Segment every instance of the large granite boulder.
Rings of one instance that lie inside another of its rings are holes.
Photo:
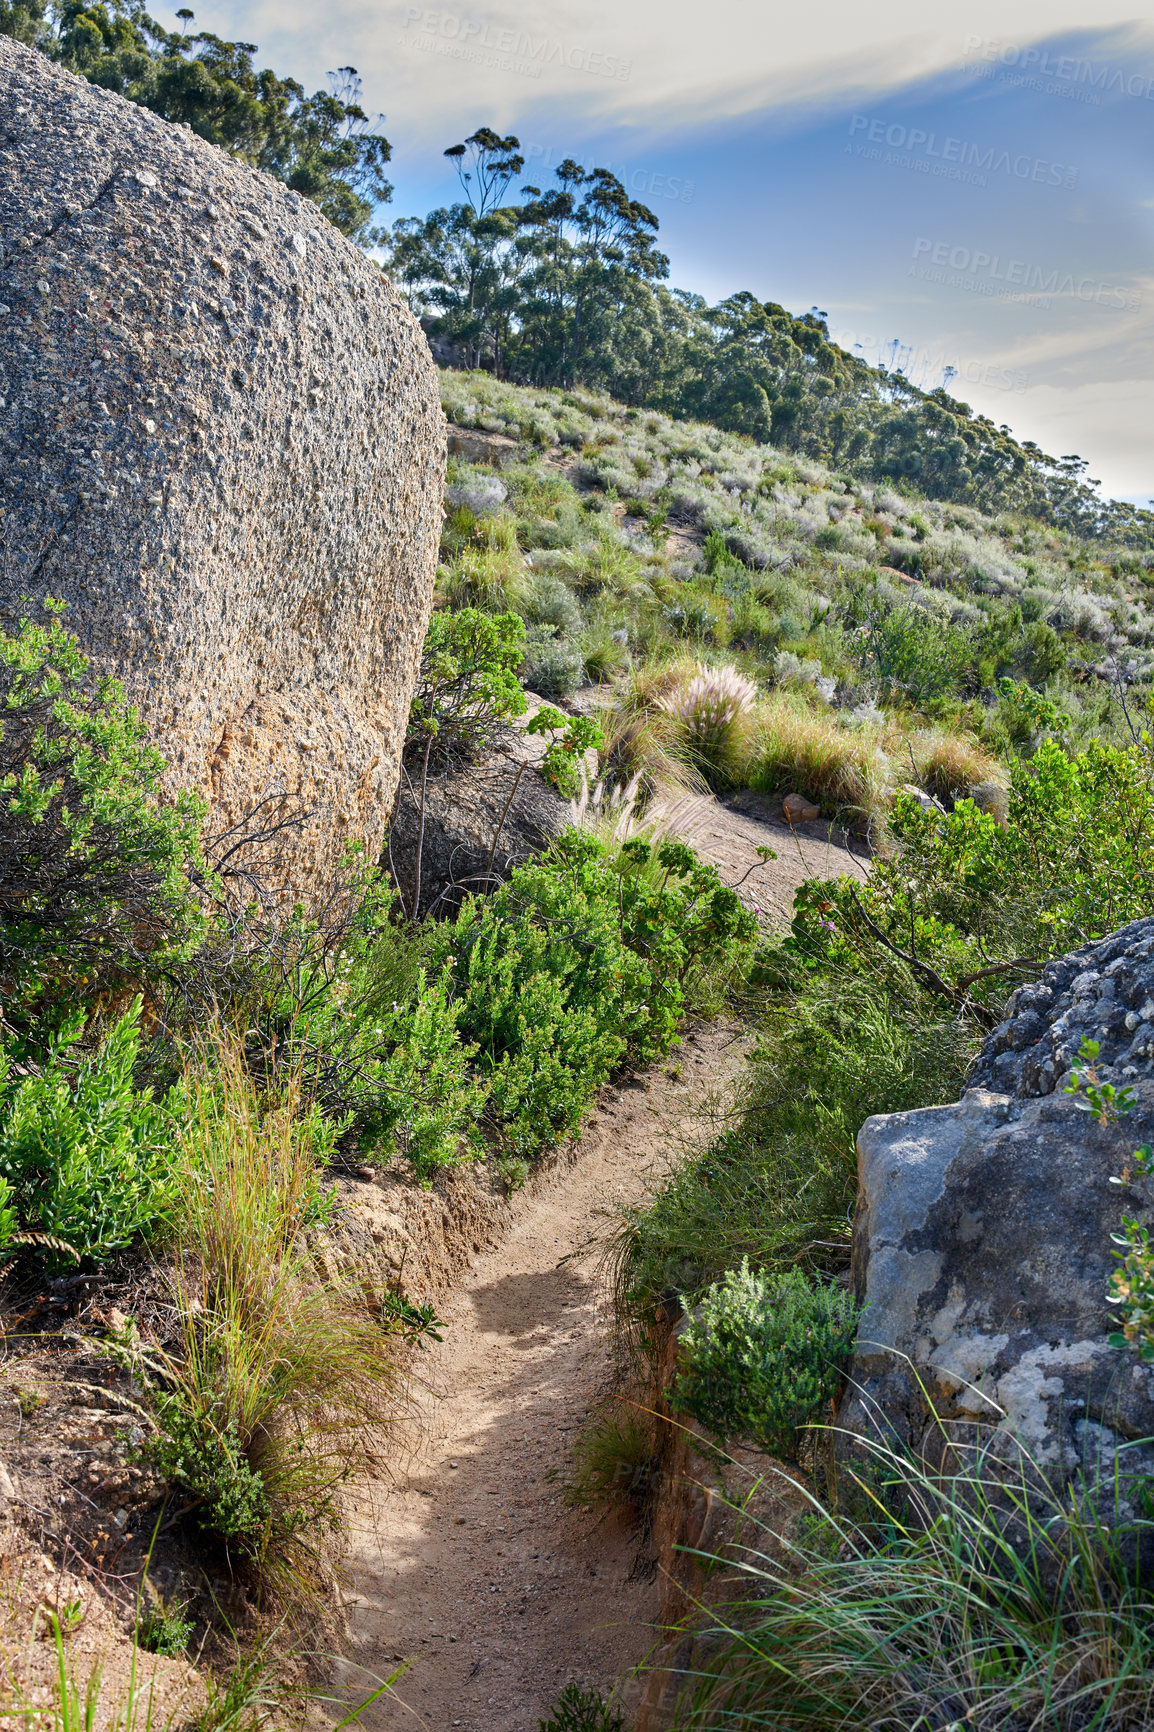
[[[854,1281],[865,1306],[840,1422],[849,1432],[893,1434],[936,1466],[980,1440],[1017,1472],[1026,1457],[1054,1487],[1094,1501],[1103,1521],[1112,1528],[1139,1512],[1138,1480],[1154,1472],[1154,1412],[1154,1368],[1110,1346],[1107,1337],[1117,1325],[1107,1301],[1113,1235],[1125,1213],[1154,1224],[1154,1184],[1111,1182],[1126,1172],[1129,1151],[1154,1139],[1154,920],[1142,920],[1049,966],[1040,983],[1020,989],[1009,1002],[1007,1018],[987,1040],[973,1072],[977,1084],[955,1105],[870,1118],[858,1134],[859,1187],[854,1242]],[[1134,1111],[1105,1125],[1063,1091],[1084,1034],[1101,1042],[1101,1076],[1134,1089]]]
[[[320,883],[348,837],[379,847],[394,791],[407,710],[429,612],[440,528],[445,438],[435,371],[421,328],[379,270],[302,198],[182,129],[52,65],[41,55],[0,36],[0,616],[13,622],[25,599],[65,598],[68,623],[100,670],[119,675],[169,763],[172,784],[202,787],[219,830],[271,794],[294,794],[310,815],[284,866],[298,890]]]

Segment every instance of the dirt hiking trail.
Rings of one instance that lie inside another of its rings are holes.
[[[662,1066],[603,1090],[577,1149],[559,1160],[520,1198],[513,1226],[499,1248],[477,1255],[462,1285],[439,1307],[447,1325],[442,1342],[421,1355],[424,1380],[410,1456],[394,1462],[394,1480],[378,1485],[374,1521],[354,1541],[345,1598],[352,1641],[339,1681],[354,1687],[370,1673],[383,1679],[403,1657],[412,1660],[393,1697],[365,1713],[371,1728],[461,1728],[463,1732],[533,1732],[571,1678],[609,1692],[653,1647],[659,1587],[641,1556],[637,1527],[599,1512],[567,1508],[562,1483],[575,1434],[609,1387],[611,1368],[606,1295],[597,1266],[616,1208],[650,1193],[673,1156],[708,1139],[748,1047],[736,1026],[690,1030]]]

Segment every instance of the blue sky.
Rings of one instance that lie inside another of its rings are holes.
[[[337,64],[355,63],[394,147],[395,198],[385,217],[417,214],[458,194],[443,148],[484,123],[518,133],[538,184],[564,155],[613,168],[658,216],[673,283],[718,298],[742,287],[797,310],[823,308],[835,337],[874,360],[898,352],[915,381],[933,387],[954,366],[953,392],[1053,453],[1082,452],[1107,493],[1144,500],[1154,494],[1154,13],[1105,15],[1087,29],[1087,8],[1060,0],[995,0],[928,13],[912,0],[882,0],[867,10],[834,0],[821,10],[720,0],[708,7],[667,0],[452,5],[438,8],[332,0],[323,8],[297,0],[203,0],[195,25],[260,43],[261,61],[317,87]]]

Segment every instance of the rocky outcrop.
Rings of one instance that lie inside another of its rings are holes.
[[[569,805],[546,782],[537,767],[543,752],[542,740],[513,727],[503,729],[482,762],[429,778],[422,793],[416,763],[400,788],[388,840],[388,867],[409,914],[417,888],[418,848],[420,852],[419,908],[422,915],[434,910],[441,917],[456,910],[467,893],[481,894],[551,844],[572,821]],[[531,694],[531,714],[541,702]]]
[[[1106,1298],[1113,1260],[1111,1240],[1123,1214],[1154,1222],[1153,1190],[1139,1179],[1119,1185],[1130,1149],[1154,1139],[1154,921],[1145,920],[1048,966],[1041,982],[1015,993],[1006,1019],[988,1038],[974,1071],[979,1084],[954,1105],[871,1118],[858,1134],[859,1186],[854,1243],[854,1285],[866,1304],[840,1423],[853,1432],[890,1431],[933,1464],[980,1438],[994,1442],[993,1456],[1016,1457],[1020,1446],[1052,1485],[1093,1500],[1111,1529],[1137,1513],[1136,1479],[1154,1472],[1154,1447],[1133,1446],[1154,1435],[1154,1369],[1108,1345],[1114,1324]],[[1084,1034],[1102,1043],[1102,1075],[1134,1089],[1134,1111],[1104,1125],[1063,1090]]]
[[[1143,919],[1126,926],[1099,943],[1084,947],[1049,964],[1038,983],[1020,987],[1007,1002],[1005,1017],[986,1040],[970,1079],[974,1085],[1008,1094],[1015,1099],[1051,1094],[1077,1061],[1081,1042],[1087,1037],[1099,1042],[1098,1069],[1103,1078],[1120,1085],[1154,1075],[1154,919]]]
[[[176,786],[201,786],[221,829],[268,795],[295,794],[310,817],[294,838],[290,873],[298,890],[320,881],[348,837],[379,847],[394,790],[410,694],[429,613],[440,524],[446,440],[434,368],[420,327],[378,269],[326,222],[314,205],[199,139],[0,36],[0,609],[11,624],[26,599],[65,598],[68,623],[99,670],[118,674],[148,722]]]

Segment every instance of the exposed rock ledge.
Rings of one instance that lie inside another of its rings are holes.
[[[886,1426],[932,1464],[981,1437],[1012,1459],[1020,1443],[1053,1485],[1094,1501],[1111,1528],[1137,1514],[1135,1477],[1154,1473],[1154,1448],[1137,1441],[1154,1437],[1154,1369],[1107,1343],[1114,1324],[1106,1298],[1113,1260],[1111,1240],[1123,1214],[1154,1222],[1154,1185],[1112,1183],[1133,1147],[1154,1140],[1154,1027],[1154,920],[1142,920],[1049,966],[1039,984],[1020,989],[1009,1002],[1007,1018],[986,1041],[974,1071],[979,1083],[999,1082],[1007,1092],[974,1087],[955,1105],[870,1118],[858,1134],[859,1182],[853,1279],[866,1306],[839,1423],[858,1433]],[[1134,1111],[1104,1126],[1060,1088],[1085,1034],[1100,1041],[1104,1073],[1134,1088]]]

